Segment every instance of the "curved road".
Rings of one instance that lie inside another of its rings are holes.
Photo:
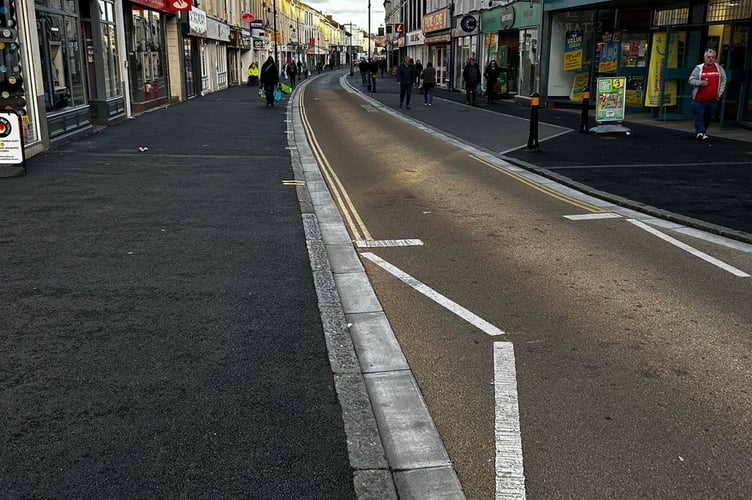
[[[346,89],[334,73],[305,83],[301,100],[305,120],[332,173],[330,188],[336,194],[353,240],[363,241],[357,251],[429,408],[467,498],[500,498],[503,487],[529,498],[746,498],[752,490],[752,369],[750,328],[752,324],[752,253],[742,244],[723,245],[670,230],[669,224],[560,187],[513,166],[465,141],[457,140]],[[514,462],[513,413],[504,398],[516,398],[524,475],[522,489],[507,477]],[[508,116],[483,114],[483,128],[501,128]],[[515,388],[505,392],[498,380],[512,373]],[[455,306],[474,315],[486,323],[470,321]],[[499,358],[501,349],[514,357]],[[443,100],[440,106],[460,106]]]

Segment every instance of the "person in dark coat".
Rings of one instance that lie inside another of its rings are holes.
[[[294,88],[295,87],[297,71],[297,66],[292,62],[288,64],[287,71],[288,77],[290,81],[290,87]]]
[[[365,87],[367,85],[368,77],[368,64],[366,60],[365,59],[361,59],[358,64],[359,70],[361,74],[362,81],[362,85]]]
[[[416,88],[420,88],[420,83],[423,70],[423,65],[420,60],[419,58],[415,63],[415,67],[416,79],[415,86]]]
[[[379,68],[378,61],[373,58],[370,62],[369,67],[371,82],[371,90],[376,93],[376,79],[378,74]]]
[[[495,98],[496,88],[498,85],[498,79],[500,74],[500,70],[495,60],[491,60],[485,70],[484,75],[486,82],[487,104],[493,104]]]
[[[410,57],[406,56],[403,62],[399,66],[397,74],[397,80],[400,85],[400,102],[399,107],[402,108],[404,100],[406,102],[406,108],[410,109],[411,92],[416,80],[415,72],[415,68]]]
[[[274,91],[280,81],[278,69],[273,58],[269,56],[262,66],[261,70],[260,79],[261,83],[263,86],[266,98],[266,106],[274,107]]]
[[[476,86],[481,80],[481,73],[479,68],[473,57],[471,57],[463,70],[463,79],[465,83],[466,95],[466,104],[476,105]]]

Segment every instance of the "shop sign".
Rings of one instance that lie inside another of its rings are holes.
[[[207,18],[206,13],[202,10],[198,8],[194,8],[188,13],[189,27],[190,35],[197,36],[205,37],[207,34]]]
[[[500,9],[500,25],[502,30],[510,29],[514,26],[515,22],[515,10],[513,6],[507,6]]]
[[[446,8],[427,14],[422,17],[422,24],[421,24],[423,33],[429,33],[450,28],[450,23],[449,10]]]
[[[471,33],[477,29],[478,25],[477,19],[471,15],[466,15],[461,18],[460,25],[461,29],[466,33]]]
[[[251,35],[254,37],[261,37],[264,31],[263,22],[264,21],[256,19],[250,23],[251,31]]]
[[[626,77],[621,76],[617,77],[598,77],[597,82],[596,122],[600,123],[605,122],[619,122],[624,121],[626,101]]]
[[[500,17],[499,13],[501,9],[492,9],[494,10],[480,11],[480,26],[481,32],[485,33],[496,32],[501,31],[502,27],[501,26]]]
[[[153,9],[167,12],[168,8],[166,0],[132,0],[133,3],[136,3]]]
[[[672,80],[664,81],[664,68],[669,67],[676,67],[678,60],[678,44],[674,33],[670,36],[664,32],[654,33],[652,38],[650,63],[646,88],[645,107],[673,106],[677,104],[677,80]],[[661,93],[663,93],[663,102],[661,102]]]
[[[448,43],[451,41],[451,37],[448,33],[444,35],[439,35],[425,38],[425,43],[428,44],[433,44]]]
[[[187,0],[169,0],[169,10],[172,12],[190,12],[192,9],[192,0],[185,1]]]
[[[458,18],[456,21],[455,26],[451,31],[454,37],[464,37],[470,35],[475,35],[480,33],[479,27],[475,27],[477,28],[471,32],[468,32],[464,30],[461,23],[461,19]]]
[[[584,93],[588,88],[589,74],[586,70],[585,72],[581,72],[575,73],[571,92],[570,93],[570,100],[577,102],[582,102]]]
[[[216,20],[211,18],[207,18],[207,38],[220,41],[229,42],[229,35],[230,31],[229,26]]]
[[[527,27],[538,26],[542,23],[543,2],[538,3],[522,2],[517,2],[513,4],[514,12],[514,23],[512,28],[522,28]]]
[[[407,40],[406,45],[409,46],[420,45],[424,44],[424,39],[425,41],[424,35],[422,31],[415,31],[407,34],[406,37]]]
[[[563,70],[566,71],[578,70],[582,67],[583,59],[583,33],[580,31],[571,31],[566,33],[565,42],[564,59]]]
[[[19,165],[24,163],[24,152],[22,138],[22,129],[20,117],[15,112],[9,111],[2,111],[0,114],[0,164],[5,165]]]

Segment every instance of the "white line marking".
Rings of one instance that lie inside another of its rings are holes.
[[[398,239],[396,240],[360,240],[355,242],[357,247],[362,248],[373,248],[394,247],[417,246],[423,246],[423,242],[419,239]]]
[[[656,229],[644,223],[634,219],[628,219],[628,222],[660,238],[667,242],[672,244],[685,251],[738,277],[745,278],[750,277],[750,275],[738,269],[696,249],[659,231]]]
[[[585,214],[569,215],[565,215],[564,218],[575,221],[584,220],[610,219],[617,218],[621,218],[622,216],[618,214],[611,212],[606,213],[595,213]]]
[[[515,359],[513,345],[509,342],[494,342],[494,378],[495,400],[495,431],[496,453],[495,465],[496,477],[496,500],[507,499],[524,500],[526,496],[519,413]]]
[[[381,267],[388,272],[427,297],[433,300],[442,306],[491,336],[504,335],[503,331],[456,303],[432,289],[423,283],[407,274],[374,254],[369,252],[364,252],[361,255]]]

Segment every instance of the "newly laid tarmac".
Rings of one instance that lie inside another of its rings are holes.
[[[245,86],[232,88],[152,112],[29,159],[27,176],[0,180],[0,267],[2,274],[0,329],[0,419],[3,437],[0,459],[0,490],[9,497],[91,498],[220,497],[277,498],[370,498],[411,497],[411,463],[392,479],[396,454],[377,423],[365,386],[375,381],[361,375],[322,238],[315,206],[317,195],[298,183],[312,169],[289,139],[291,111],[286,104],[268,109]],[[529,109],[506,102],[487,106],[465,106],[463,94],[440,91],[430,108],[416,92],[411,110],[398,109],[398,86],[385,77],[374,94],[363,90],[356,75],[349,87],[396,113],[407,114],[442,133],[618,204],[741,241],[752,242],[752,146],[743,130],[739,140],[719,134],[706,143],[694,141],[690,122],[672,128],[628,120],[631,136],[579,134],[579,114],[566,110],[540,110],[540,145],[535,151],[527,148]]]

